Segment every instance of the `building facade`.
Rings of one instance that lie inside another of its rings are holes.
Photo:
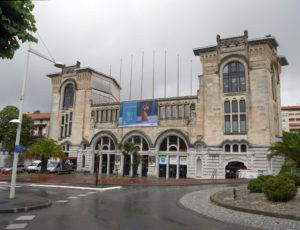
[[[282,112],[282,123],[283,131],[288,132],[299,132],[300,130],[300,106],[284,106],[281,108]]]
[[[264,173],[277,173],[283,162],[282,158],[267,159],[268,148],[281,134],[280,74],[282,66],[287,65],[287,60],[277,54],[278,43],[274,37],[268,36],[258,39],[248,39],[248,34],[246,30],[242,36],[221,39],[217,35],[217,45],[192,50],[202,64],[203,74],[198,76],[199,82],[197,95],[192,96],[157,99],[158,125],[145,127],[120,127],[118,123],[120,114],[120,87],[116,80],[91,68],[81,68],[79,62],[74,66],[63,67],[62,72],[47,75],[52,81],[52,105],[50,127],[50,137],[59,141],[68,156],[77,158],[77,170],[82,171],[98,172],[102,174],[132,175],[131,167],[132,157],[126,157],[118,149],[118,144],[130,141],[138,148],[143,160],[139,168],[139,175],[170,178],[226,178],[235,176],[236,170],[242,168],[251,168],[260,170]]]
[[[36,111],[34,112],[29,114],[33,120],[34,122],[34,128],[35,126],[34,132],[34,136],[35,138],[39,138],[43,137],[47,138],[49,134],[50,117],[50,113],[41,113],[40,111]]]

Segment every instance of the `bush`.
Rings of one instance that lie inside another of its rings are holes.
[[[250,192],[253,193],[260,193],[262,192],[263,182],[262,180],[258,179],[251,179],[248,184],[248,187],[247,187]]]
[[[251,179],[248,184],[248,190],[252,193],[262,193],[263,191],[263,187],[267,180],[271,178],[273,178],[273,176],[269,175],[265,175],[267,176],[260,176],[256,179]]]
[[[263,191],[267,199],[272,201],[279,202],[285,202],[291,200],[295,197],[297,193],[297,189],[293,181],[290,179],[286,177],[279,176],[272,178],[268,179],[263,187]]]
[[[284,174],[280,174],[277,176],[287,178],[293,181],[294,181],[296,187],[300,186],[300,176],[295,174],[287,173],[282,173]]]

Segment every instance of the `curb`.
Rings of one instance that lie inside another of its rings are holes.
[[[223,191],[220,191],[210,196],[210,201],[215,204],[219,206],[237,211],[245,212],[253,214],[268,216],[277,218],[281,218],[295,220],[299,221],[300,219],[300,217],[298,216],[291,215],[287,214],[274,213],[265,211],[258,210],[245,208],[246,207],[240,207],[227,204],[222,202],[216,198],[216,194],[221,192]]]
[[[52,203],[49,199],[47,203],[45,203],[37,205],[30,206],[17,208],[10,209],[0,210],[0,213],[12,213],[25,212],[29,211],[43,208],[48,207],[52,205]]]

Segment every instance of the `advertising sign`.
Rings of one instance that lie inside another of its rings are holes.
[[[159,164],[161,164],[165,165],[166,163],[166,156],[160,156],[159,159]]]
[[[158,101],[156,100],[149,100],[145,101],[140,101],[136,102],[132,101],[128,102],[122,102],[120,107],[119,126],[121,127],[142,126],[157,126],[158,124]]]
[[[180,157],[180,165],[187,165],[187,162],[186,157]]]
[[[169,156],[169,163],[172,165],[177,165],[177,156]]]

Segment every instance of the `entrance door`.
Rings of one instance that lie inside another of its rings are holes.
[[[100,156],[97,154],[95,154],[94,157],[94,173],[98,173],[99,172],[99,168]]]
[[[102,168],[102,174],[106,174],[107,172],[107,154],[102,154],[102,165],[101,170]]]
[[[159,177],[163,177],[166,178],[166,165],[164,164],[160,164],[159,167]]]
[[[237,178],[237,171],[240,169],[246,169],[246,166],[241,162],[235,161],[233,162],[229,162],[227,166],[225,168],[225,173],[226,179],[235,178]]]
[[[125,176],[129,176],[130,172],[130,162],[131,164],[130,159],[130,155],[126,155],[124,156],[124,160],[123,175]]]
[[[179,178],[186,178],[187,172],[187,165],[180,165],[179,168]]]
[[[169,178],[176,178],[177,169],[177,165],[169,165]]]
[[[115,163],[115,156],[116,155],[112,154],[110,156],[110,172],[108,173],[113,174]]]
[[[148,167],[148,157],[147,155],[143,155],[142,158],[142,176],[147,177]]]

